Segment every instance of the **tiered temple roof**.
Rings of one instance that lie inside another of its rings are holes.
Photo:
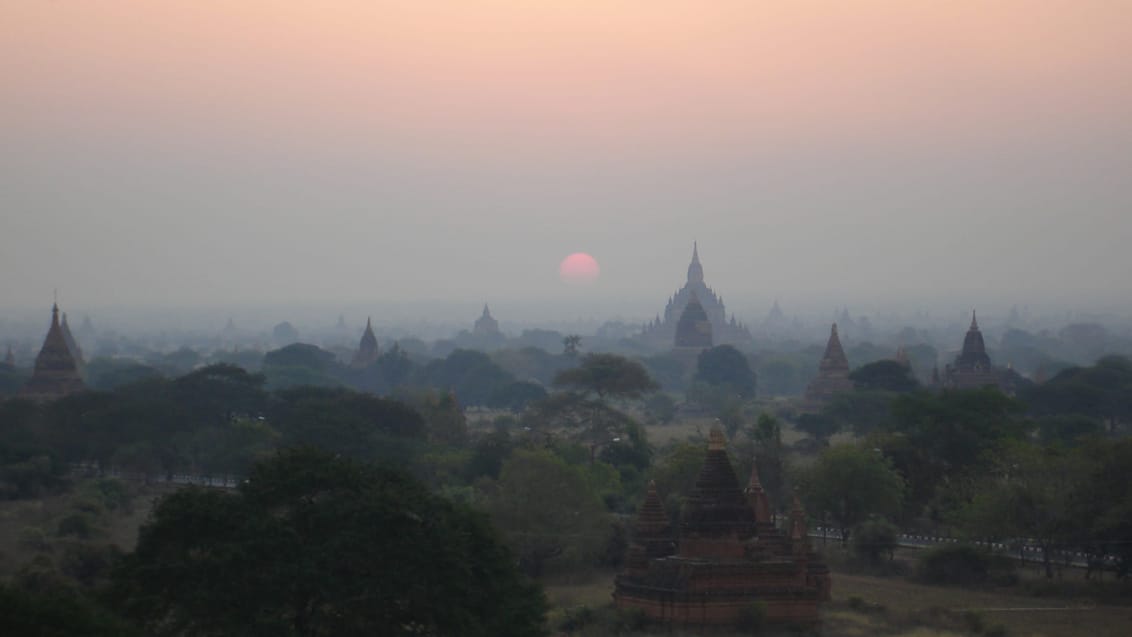
[[[755,471],[745,492],[741,489],[726,451],[726,439],[717,428],[711,432],[705,461],[694,488],[686,499],[679,537],[665,536],[668,522],[653,484],[639,513],[625,569],[615,580],[614,600],[617,607],[639,609],[652,620],[677,625],[735,625],[754,601],[765,603],[767,621],[804,625],[818,622],[818,604],[829,599],[830,583],[829,572],[810,549],[800,504],[792,517],[791,536],[776,528],[771,520],[769,504]],[[674,539],[677,549],[670,550]]]
[[[965,336],[962,349],[952,365],[945,367],[943,382],[945,387],[956,389],[972,389],[999,385],[998,375],[992,365],[991,360],[986,351],[985,343],[977,322],[977,316],[973,310],[971,324]]]
[[[687,306],[694,296],[698,301],[712,327],[713,339],[714,343],[740,345],[750,343],[752,336],[748,329],[732,315],[728,318],[722,297],[717,295],[704,281],[704,271],[698,255],[698,246],[694,243],[692,259],[688,267],[686,283],[670,297],[663,313],[644,325],[641,336],[643,340],[657,347],[668,347],[673,343],[677,335],[677,325]]]
[[[358,368],[364,368],[370,366],[378,360],[379,354],[379,348],[377,340],[372,329],[371,319],[367,316],[367,323],[360,340],[358,349],[353,358],[351,363],[351,367]]]
[[[472,332],[473,335],[481,337],[490,336],[497,336],[501,335],[497,320],[493,318],[487,304],[485,303],[482,314],[475,322]]]
[[[838,335],[838,326],[835,322],[831,328],[830,336],[822,359],[819,364],[818,376],[811,381],[806,390],[805,397],[807,404],[813,407],[819,406],[830,399],[835,394],[853,390],[853,384],[849,377],[850,369],[848,361]]]
[[[77,368],[81,374],[85,365],[83,353],[78,343],[72,333],[68,324],[66,311],[62,313],[61,328],[65,342],[73,357]]]
[[[53,305],[51,323],[42,347],[36,359],[32,376],[21,390],[21,394],[36,399],[49,400],[84,390],[85,386],[79,372],[75,357],[69,347],[59,319],[59,310],[57,305]]]
[[[707,349],[713,347],[713,327],[706,312],[693,291],[689,300],[685,306],[677,324],[674,341],[674,347],[681,348]]]

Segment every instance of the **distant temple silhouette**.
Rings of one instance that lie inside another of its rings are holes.
[[[975,389],[990,386],[1001,387],[999,374],[993,367],[989,356],[986,351],[984,339],[979,328],[976,315],[973,310],[971,323],[964,339],[962,349],[952,365],[946,365],[942,379],[943,387],[953,389]]]
[[[69,333],[60,322],[60,313],[57,304],[53,304],[51,323],[40,351],[36,358],[32,376],[20,391],[21,395],[38,400],[50,400],[81,391],[86,388],[80,374],[78,362],[81,358],[81,351],[76,357],[77,345],[74,352],[68,344]]]
[[[615,580],[614,603],[620,609],[637,609],[651,620],[678,626],[735,626],[754,602],[765,604],[765,617],[768,622],[801,625],[817,624],[819,603],[830,600],[831,581],[828,567],[821,563],[809,545],[805,513],[795,496],[786,533],[774,525],[767,497],[754,466],[746,491],[741,488],[726,452],[726,439],[717,427],[710,432],[707,454],[694,488],[686,498],[678,536],[674,534],[654,483],[649,484],[648,492],[636,519],[624,567]]]
[[[692,260],[688,267],[686,283],[669,300],[664,310],[663,319],[660,315],[643,326],[641,337],[645,342],[658,348],[681,347],[677,342],[678,325],[689,303],[695,299],[701,307],[711,326],[711,339],[714,344],[745,345],[753,339],[747,327],[737,321],[733,315],[728,319],[722,297],[716,295],[712,289],[705,284],[703,269],[698,256],[698,245],[694,242]]]
[[[367,323],[360,340],[358,349],[355,353],[351,362],[351,367],[358,369],[368,367],[377,361],[379,357],[379,348],[377,340],[372,329],[371,319],[367,317]]]
[[[498,321],[491,315],[488,305],[485,303],[482,314],[475,322],[472,331],[473,336],[480,337],[496,337],[502,335],[498,325]]]
[[[833,323],[831,329],[830,336],[822,359],[819,364],[818,375],[808,385],[805,392],[805,402],[809,408],[819,408],[836,394],[851,391],[854,387],[853,382],[849,379],[850,367],[838,334],[838,323]]]
[[[711,348],[713,344],[713,327],[704,308],[693,291],[677,322],[674,343],[674,347],[678,349],[694,349],[698,351]]]

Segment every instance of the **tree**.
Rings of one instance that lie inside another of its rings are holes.
[[[234,493],[188,488],[164,497],[141,530],[136,550],[125,557],[113,574],[113,600],[129,616],[137,620],[149,635],[292,635],[297,637],[350,634],[413,635],[427,634],[492,635],[541,635],[545,602],[539,590],[523,580],[483,516],[432,494],[422,485],[405,475],[306,448],[285,451],[255,467],[247,482]]]
[[[897,361],[884,359],[872,362],[864,365],[851,372],[849,377],[857,388],[870,391],[885,391],[899,393],[914,391],[919,389],[920,385],[912,372],[911,368]]]
[[[428,433],[426,423],[418,412],[404,403],[348,390],[312,387],[302,387],[276,392],[267,410],[267,421],[281,434],[281,443],[285,446],[312,445],[357,459],[370,461],[380,458],[397,463],[404,463],[413,443],[424,440]]]
[[[1132,544],[1128,540],[1132,535],[1132,439],[1125,438],[1115,441],[1094,441],[1078,452],[1082,457],[1090,460],[1085,470],[1086,476],[1076,487],[1072,498],[1074,519],[1087,522],[1087,541],[1082,548],[1091,555],[1098,557],[1107,554],[1116,555],[1119,561],[1116,566],[1118,577],[1127,579],[1132,573]]]
[[[604,542],[609,528],[605,507],[579,467],[569,465],[547,450],[517,450],[503,465],[498,482],[489,496],[487,506],[493,522],[502,532],[518,556],[520,565],[528,575],[537,577],[543,573],[548,561],[588,562],[596,556]]]
[[[762,412],[748,434],[754,442],[755,458],[762,482],[775,510],[783,510],[787,503],[786,480],[786,455],[783,448],[781,425],[776,417]]]
[[[809,435],[822,446],[827,446],[831,437],[841,429],[841,424],[839,420],[823,411],[818,413],[805,413],[798,416],[795,422],[795,428]]]
[[[491,405],[494,393],[516,381],[514,377],[494,362],[483,352],[457,348],[444,359],[431,361],[417,372],[413,379],[415,385],[454,391],[461,404],[466,405]]]
[[[1026,438],[1031,424],[1021,418],[1022,405],[993,388],[967,391],[945,391],[939,394],[920,392],[899,395],[892,401],[892,417],[881,423],[881,429],[889,435],[879,433],[872,441],[875,447],[880,448],[909,482],[911,507],[922,507],[928,504],[936,494],[937,487],[945,481],[953,481],[966,474],[976,474],[987,471],[1010,445]]]
[[[887,556],[890,561],[899,545],[898,541],[899,531],[896,526],[886,520],[880,519],[870,519],[859,525],[853,532],[853,549],[856,554],[874,564],[879,563],[882,556]]]
[[[563,354],[570,358],[574,358],[578,355],[582,336],[575,334],[564,336],[563,341]]]
[[[704,463],[704,445],[690,442],[674,443],[662,452],[660,459],[654,465],[651,473],[659,494],[664,499],[665,509],[675,523],[678,518],[684,497],[691,492]]]
[[[79,596],[77,592],[62,590],[36,591],[24,590],[11,585],[0,585],[0,634],[27,637],[69,637],[79,635],[86,637],[125,637],[140,634],[135,628],[106,610]]]
[[[998,538],[1033,538],[1041,550],[1046,577],[1053,578],[1052,551],[1067,545],[1080,534],[1079,519],[1074,514],[1075,486],[1083,481],[1085,471],[1080,456],[1060,451],[1039,449],[1029,445],[1018,445],[1010,450],[1000,461],[996,477],[986,482],[965,511],[962,518],[968,530],[983,537]]]
[[[850,445],[838,445],[825,450],[811,470],[802,476],[806,498],[812,510],[826,514],[839,530],[843,545],[849,540],[852,529],[874,515],[889,516],[900,513],[905,487],[904,480],[881,454],[871,449]]]
[[[594,393],[602,402],[606,397],[621,398],[637,398],[659,388],[641,363],[615,354],[591,353],[583,356],[578,367],[564,370],[558,373],[554,381],[555,386],[567,387],[583,393]]]
[[[741,398],[752,398],[755,393],[755,376],[750,367],[746,357],[734,347],[729,345],[720,345],[701,352],[698,357],[695,380],[711,385],[727,387]]]
[[[1110,432],[1114,432],[1119,426],[1132,421],[1132,361],[1122,356],[1108,356],[1098,360],[1093,367],[1075,367],[1063,371],[1047,382],[1032,388],[1023,396],[1034,412],[1040,415],[1083,415],[1106,423]]]

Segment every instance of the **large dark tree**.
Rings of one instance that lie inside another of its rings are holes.
[[[247,635],[251,636],[416,635],[520,636],[542,634],[545,602],[540,591],[520,577],[513,559],[482,515],[444,500],[407,476],[308,448],[285,451],[258,466],[236,493],[187,488],[164,498],[141,531],[136,551],[126,557],[113,574],[115,599],[126,614],[140,622],[149,635]]]
[[[839,529],[843,544],[847,542],[852,529],[874,515],[893,516],[900,512],[905,488],[904,479],[883,456],[870,448],[848,445],[842,445],[826,449],[816,464],[802,475],[804,492],[812,510],[827,517]]]
[[[578,367],[564,370],[557,375],[554,381],[555,385],[570,388],[583,393],[594,393],[601,401],[607,397],[616,398],[640,398],[643,394],[656,390],[658,386],[641,363],[615,354],[599,353],[592,353],[583,356]]]
[[[1092,367],[1075,367],[1064,370],[1044,384],[1038,385],[1025,392],[1022,399],[1039,415],[1081,415],[1104,422],[1111,432],[1132,421],[1132,361],[1122,356],[1109,356],[1099,359]]]
[[[695,380],[716,386],[724,386],[737,394],[742,398],[749,398],[755,395],[755,374],[751,369],[746,357],[734,347],[729,345],[720,345],[701,352],[698,357]]]
[[[495,394],[515,381],[512,375],[498,365],[482,352],[464,349],[456,349],[443,359],[431,361],[417,371],[413,378],[413,385],[454,391],[461,405],[476,405],[497,406],[492,402]]]
[[[10,586],[0,585],[0,634],[23,637],[126,637],[140,633],[123,620],[80,596],[76,591],[60,590],[32,591]]]
[[[864,365],[851,372],[849,377],[857,388],[868,391],[908,392],[917,390],[920,386],[910,367],[894,360],[878,360]]]
[[[425,421],[417,411],[404,403],[344,389],[303,387],[277,392],[267,411],[267,421],[282,435],[282,444],[286,446],[313,445],[344,455],[363,460],[404,460],[405,446],[414,441],[422,441],[428,436]]]

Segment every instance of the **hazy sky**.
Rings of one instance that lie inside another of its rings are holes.
[[[652,315],[682,280],[693,238],[699,242],[708,280],[740,314],[763,313],[775,297],[793,306],[1054,303],[1129,307],[1132,227],[1132,2],[1117,0],[872,1],[451,0],[287,2],[283,0],[0,0],[0,306],[46,307],[56,286],[68,305],[374,304],[450,299],[516,313]],[[566,288],[557,279],[558,260],[579,249],[597,257],[603,276],[590,288]]]

